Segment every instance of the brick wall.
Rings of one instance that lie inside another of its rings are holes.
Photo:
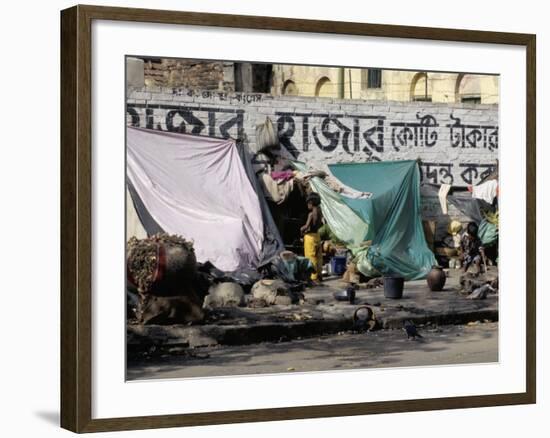
[[[234,90],[233,63],[226,63],[222,61],[208,61],[162,58],[164,59],[145,59],[143,67],[145,84],[149,86],[172,87],[181,87],[198,88],[208,90]]]
[[[266,94],[252,94],[151,87],[129,93],[127,104],[127,124],[137,126],[221,137],[244,138],[251,151],[256,152],[256,138],[255,127],[269,117],[279,130],[281,141],[292,154],[312,167],[323,168],[329,163],[378,160],[420,159],[422,181],[436,184],[450,183],[456,186],[465,186],[476,183],[494,168],[498,154],[498,105],[429,103],[423,102],[387,102],[287,96],[274,97]],[[422,196],[423,218],[437,220],[440,238],[450,217],[442,216],[437,197]],[[465,220],[456,210],[450,207],[450,216]]]

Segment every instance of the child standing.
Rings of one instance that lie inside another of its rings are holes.
[[[309,259],[315,268],[315,272],[311,274],[311,281],[321,281],[322,263],[322,254],[321,241],[319,233],[319,229],[322,225],[322,213],[320,207],[320,198],[318,194],[313,193],[306,198],[307,207],[309,211],[307,220],[305,225],[300,228],[301,232],[304,237],[304,256]]]

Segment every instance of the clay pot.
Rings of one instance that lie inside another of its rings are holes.
[[[442,267],[434,265],[430,271],[427,276],[427,282],[429,287],[431,291],[439,291],[443,290],[446,280],[446,275]]]

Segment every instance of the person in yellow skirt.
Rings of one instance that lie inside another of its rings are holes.
[[[322,249],[320,236],[318,232],[323,223],[322,214],[320,207],[320,198],[318,194],[312,193],[306,200],[309,212],[307,220],[305,225],[301,227],[301,232],[304,237],[304,256],[310,260],[316,270],[311,275],[311,281],[322,281]]]

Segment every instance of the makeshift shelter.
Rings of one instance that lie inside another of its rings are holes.
[[[485,212],[496,212],[496,207],[482,199],[475,198],[466,188],[460,187],[451,187],[451,188],[445,199],[447,203],[451,204],[463,214],[475,222],[479,224],[484,217]],[[427,196],[434,197],[438,196],[440,186],[428,183],[424,183],[422,186],[423,193]]]
[[[135,237],[141,239],[147,237],[147,233],[140,220],[132,199],[132,197],[127,186],[126,191],[126,240],[128,241],[131,237]]]
[[[323,216],[334,234],[342,241],[352,246],[358,246],[365,240],[369,227],[368,222],[365,221],[344,202],[344,197],[330,188],[323,178],[318,176],[314,176],[309,179],[309,183],[312,190],[320,195],[321,199],[321,207]],[[300,172],[307,173],[307,167],[303,162],[293,161],[292,166]]]
[[[319,178],[312,178],[311,186],[321,197],[321,206],[325,219],[336,236],[347,243],[357,259],[357,268],[364,274],[370,276],[377,271],[384,275],[397,275],[409,280],[424,278],[436,262],[434,255],[427,246],[422,225],[420,208],[419,171],[416,161],[380,162],[340,164],[328,165],[332,175],[347,186],[361,192],[371,192],[372,196],[368,199],[346,197],[333,191]],[[294,163],[298,170],[305,168],[304,163]]]
[[[198,262],[209,262],[225,272],[255,269],[268,262],[284,248],[264,200],[258,193],[258,186],[245,151],[239,149],[234,140],[175,133],[127,127],[127,186],[142,226],[150,234],[162,231],[172,234],[177,234],[193,241]]]

